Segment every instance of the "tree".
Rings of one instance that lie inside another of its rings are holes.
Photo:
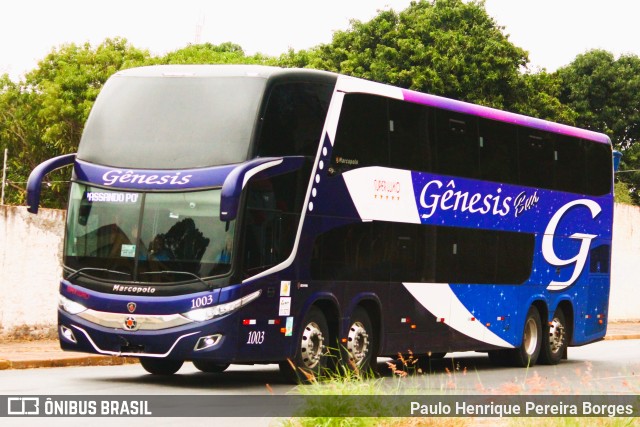
[[[622,152],[621,170],[640,170],[640,57],[633,55],[622,55],[616,60],[612,53],[602,50],[592,50],[582,55],[578,55],[573,62],[557,71],[562,87],[559,97],[561,101],[577,112],[576,122],[578,126],[607,134],[611,139],[614,147]],[[636,204],[640,204],[640,172],[624,172],[617,175],[618,179],[626,184],[631,192],[631,196]]]
[[[501,27],[486,12],[483,1],[440,0],[422,1],[411,3],[407,9],[398,13],[392,10],[382,11],[369,22],[352,21],[349,30],[336,32],[331,43],[298,52],[291,50],[279,58],[279,65],[287,67],[305,67],[323,69],[456,99],[463,100],[561,122],[572,124],[575,117],[571,109],[561,104],[557,98],[559,91],[558,81],[544,71],[539,74],[523,74],[528,60],[527,52],[511,43]]]
[[[301,65],[333,71],[416,90],[503,108],[514,105],[520,77],[519,69],[528,63],[527,53],[511,43],[493,19],[486,13],[483,1],[435,0],[414,2],[405,10],[398,13],[392,10],[382,11],[369,22],[352,21],[349,30],[336,32],[330,44],[321,45],[309,51],[295,53],[291,51],[280,59],[284,65]]]
[[[25,196],[25,181],[34,167],[46,159],[63,154],[76,152],[84,124],[97,95],[108,77],[120,69],[143,64],[150,59],[149,53],[132,47],[125,39],[107,39],[94,49],[88,42],[81,46],[69,44],[53,50],[38,64],[38,68],[27,74],[24,82],[13,83],[5,75],[0,81],[0,135],[2,143],[10,151],[9,178],[11,182],[7,200],[12,203],[23,203]],[[63,206],[67,196],[67,185],[69,170],[51,173],[48,178],[50,188],[43,192],[42,204],[53,207]]]
[[[24,199],[26,180],[30,171],[38,164],[38,160],[34,158],[34,148],[43,156],[48,155],[37,149],[41,145],[38,136],[40,132],[38,125],[38,112],[34,100],[38,95],[30,91],[26,91],[22,86],[11,81],[6,74],[0,77],[0,152],[4,153],[4,149],[8,149],[7,187],[5,189],[5,204],[21,204]]]
[[[252,56],[246,56],[241,46],[230,42],[226,42],[219,45],[215,45],[208,43],[192,45],[169,53],[156,61],[161,64],[270,64],[275,59],[258,54]]]

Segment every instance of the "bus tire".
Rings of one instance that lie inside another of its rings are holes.
[[[539,363],[547,365],[555,365],[560,362],[567,348],[568,342],[566,318],[562,309],[558,308],[555,312],[552,320],[549,325],[544,327],[545,332],[543,335],[541,352],[539,358]]]
[[[315,381],[324,374],[328,365],[328,354],[326,345],[329,340],[329,329],[324,313],[318,308],[313,305],[306,314],[301,324],[301,331],[297,339],[295,356],[291,359],[279,363],[280,370],[286,379],[292,382],[298,382],[307,383]]]
[[[139,360],[143,368],[149,373],[155,375],[172,375],[176,373],[182,366],[184,362],[181,360],[176,360],[160,358],[140,357]]]
[[[347,369],[361,373],[369,371],[375,367],[375,361],[376,337],[370,317],[365,309],[359,306],[354,311],[350,320],[350,326],[347,335],[347,340],[344,353],[343,361]]]
[[[509,359],[511,365],[519,367],[531,367],[535,365],[538,359],[542,346],[543,332],[539,312],[535,306],[531,306],[527,314],[524,325],[522,343],[520,347],[508,351]]]
[[[193,360],[192,362],[195,367],[199,370],[206,373],[221,373],[225,371],[231,364],[217,363],[206,360]]]

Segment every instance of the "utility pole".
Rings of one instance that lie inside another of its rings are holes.
[[[6,148],[5,147],[4,154],[3,170],[2,175],[2,185],[0,202],[0,206],[4,205],[5,195],[6,177],[7,163],[8,153],[8,149]]]

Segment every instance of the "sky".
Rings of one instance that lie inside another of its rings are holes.
[[[66,43],[82,44],[88,42],[96,46],[109,37],[124,37],[135,47],[148,50],[155,55],[161,55],[194,43],[221,43],[229,41],[241,45],[247,54],[260,53],[277,56],[291,48],[299,50],[330,42],[334,31],[348,29],[351,18],[366,21],[372,18],[382,9],[402,10],[409,6],[411,0],[195,0],[110,0],[104,3],[87,0],[4,0],[0,9],[0,74],[8,73],[15,82],[29,71],[54,48]],[[529,52],[530,67],[533,71],[542,68],[552,71],[571,62],[577,55],[595,48],[605,49],[617,55],[628,53],[640,55],[640,40],[638,26],[640,15],[640,2],[628,0],[485,0],[486,10],[504,30],[514,44]]]

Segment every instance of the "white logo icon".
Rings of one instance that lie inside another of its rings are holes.
[[[583,205],[590,209],[592,218],[594,218],[600,213],[602,209],[596,202],[586,199],[579,199],[571,202],[565,205],[557,211],[551,219],[545,231],[542,243],[542,253],[547,262],[557,267],[563,267],[575,263],[573,273],[569,280],[563,282],[557,281],[551,281],[547,287],[550,290],[561,290],[573,284],[582,272],[585,266],[591,242],[597,235],[579,233],[575,233],[568,237],[572,239],[581,240],[580,248],[577,254],[573,257],[569,259],[560,259],[556,254],[553,247],[553,241],[557,226],[559,222],[566,212],[571,208],[578,205]]]

